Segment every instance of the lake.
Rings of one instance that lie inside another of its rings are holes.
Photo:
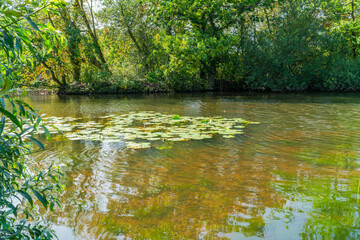
[[[31,96],[27,101],[48,117],[68,117],[77,118],[76,123],[96,122],[106,127],[109,115],[115,116],[135,112],[151,111],[171,116],[204,117],[210,119],[216,115],[228,119],[239,118],[260,123],[246,125],[242,134],[235,134],[233,138],[225,138],[219,134],[212,134],[212,138],[186,141],[154,141],[149,149],[128,149],[124,139],[108,141],[85,139],[67,139],[63,136],[54,136],[52,141],[46,144],[46,151],[35,153],[34,158],[40,165],[54,163],[65,165],[66,191],[61,195],[62,209],[45,215],[52,223],[60,240],[87,239],[358,239],[360,235],[360,145],[360,94],[320,94],[263,94],[259,95],[223,94],[170,94],[114,96]]]

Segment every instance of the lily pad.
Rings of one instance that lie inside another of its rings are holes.
[[[152,145],[148,142],[126,142],[127,148],[134,149],[144,149],[152,147],[150,146]]]
[[[225,138],[233,138],[237,135],[243,133],[242,129],[248,124],[259,124],[247,121],[240,118],[224,118],[220,116],[204,117],[193,117],[158,113],[151,111],[143,111],[141,112],[131,112],[119,115],[113,114],[104,116],[98,118],[101,123],[96,121],[79,121],[79,118],[65,117],[47,117],[43,119],[49,125],[49,132],[53,133],[63,132],[68,139],[73,140],[85,140],[109,142],[118,142],[128,140],[127,144],[128,148],[136,149],[149,148],[151,147],[150,141],[167,141],[174,142],[196,140],[210,139],[215,135],[219,135]],[[141,140],[147,142],[137,142]]]

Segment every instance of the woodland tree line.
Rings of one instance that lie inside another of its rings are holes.
[[[64,92],[100,92],[164,91],[239,90],[301,91],[306,90],[339,91],[360,90],[360,28],[359,13],[360,1],[355,0],[180,0],[71,0],[48,5],[51,11],[42,12],[34,19],[44,30],[49,29],[58,33],[57,38],[38,39],[49,47],[37,46],[45,50],[30,55],[26,65],[22,65],[19,69],[23,74],[15,83],[19,86],[55,86]],[[37,41],[30,43],[36,47]]]

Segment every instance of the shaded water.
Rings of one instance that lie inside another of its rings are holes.
[[[63,209],[49,215],[60,240],[83,239],[218,239],[356,239],[360,237],[359,193],[360,167],[359,151],[360,129],[360,97],[355,94],[338,95],[312,94],[308,95],[261,95],[257,96],[219,95],[101,96],[97,97],[79,96],[33,96],[29,101],[48,116],[62,116],[79,117],[86,121],[92,120],[99,121],[99,117],[110,114],[121,114],[133,111],[153,111],[183,116],[210,116],[221,115],[227,118],[241,118],[251,121],[259,121],[261,125],[249,125],[244,130],[244,134],[231,139],[226,139],[219,136],[209,139],[166,143],[173,148],[135,150],[126,148],[123,142],[113,143],[81,140],[73,141],[56,138],[47,146],[47,150],[36,155],[39,162],[46,163],[55,162],[65,164],[68,181],[62,199]]]

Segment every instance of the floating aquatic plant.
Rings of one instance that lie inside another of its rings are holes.
[[[126,142],[127,148],[135,149],[139,149],[150,148],[151,146],[152,145],[148,142]]]
[[[126,114],[118,115],[114,114],[100,117],[102,122],[106,119],[105,123],[92,121],[85,122],[78,118],[64,117],[49,117],[43,119],[48,123],[50,132],[54,133],[60,130],[69,140],[94,140],[106,142],[116,142],[125,141],[128,148],[135,149],[139,149],[150,148],[153,141],[170,141],[174,142],[196,140],[210,139],[216,134],[223,136],[225,138],[233,138],[237,135],[243,133],[242,128],[251,123],[240,118],[224,118],[220,116],[212,117],[195,117],[163,114],[161,113],[146,111],[148,112],[130,112]]]

